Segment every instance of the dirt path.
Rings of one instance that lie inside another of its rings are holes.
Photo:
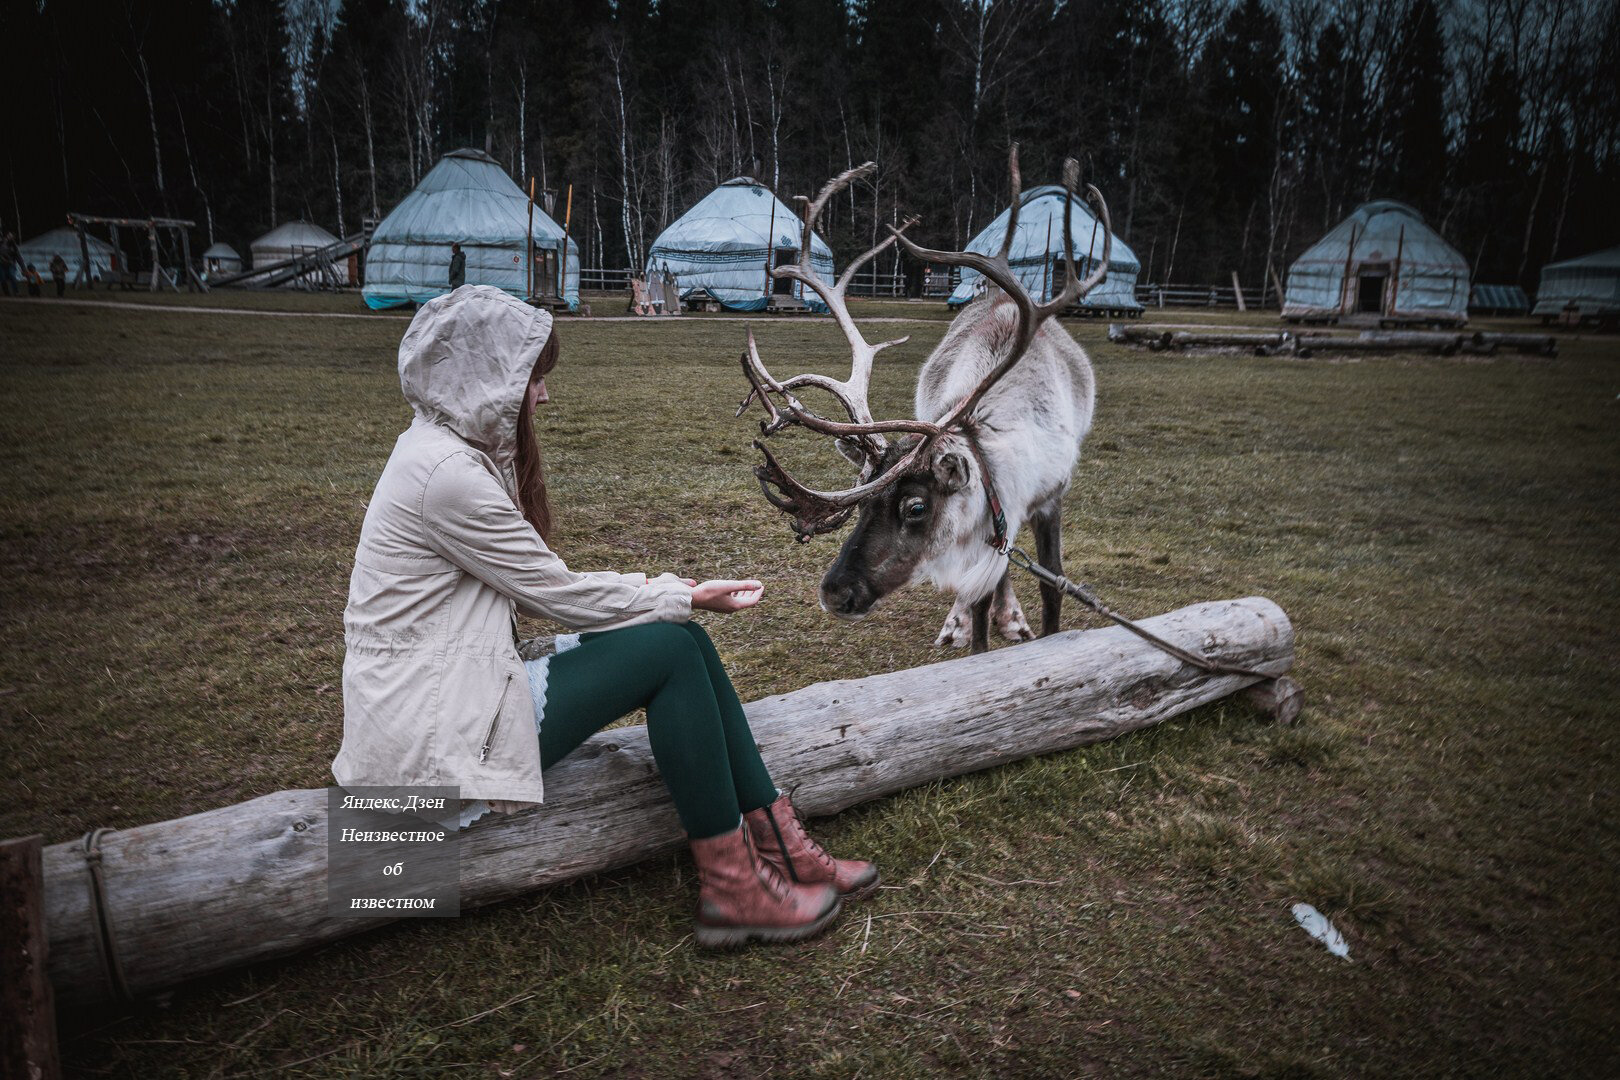
[[[383,319],[406,320],[411,316],[375,313],[301,312],[261,309],[88,300],[67,298],[60,299],[28,298],[23,302],[45,306],[74,305],[84,307],[166,313],[191,313],[292,318],[327,318],[373,320]],[[768,321],[793,322],[792,318],[755,315],[722,315],[691,318],[623,315],[619,316],[565,316],[571,320],[593,323],[628,322],[675,325],[684,322],[755,322]],[[936,323],[944,320],[910,317],[857,315],[857,321],[864,323]]]
[[[333,312],[299,312],[262,309],[219,307],[73,299],[37,299],[27,298],[25,302],[42,306],[60,306],[65,305],[162,313],[196,313],[301,318],[375,319],[402,319],[406,316]]]

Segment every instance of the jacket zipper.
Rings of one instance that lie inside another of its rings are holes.
[[[480,751],[478,760],[481,765],[486,761],[498,726],[502,710],[513,676],[509,671],[506,676],[506,682],[501,693],[496,709],[489,723]]]

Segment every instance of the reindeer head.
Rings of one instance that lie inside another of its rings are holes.
[[[977,534],[976,523],[985,516],[985,498],[969,450],[958,436],[947,435],[932,446],[927,456],[907,471],[896,473],[892,484],[876,491],[859,504],[856,524],[820,585],[820,604],[824,611],[849,621],[863,618],[884,597],[927,576],[931,568],[954,580],[960,537]],[[875,473],[888,477],[916,448],[922,436],[908,435],[885,447]],[[989,553],[982,543],[970,545],[973,558]]]
[[[1105,277],[1112,246],[1107,207],[1095,186],[1087,194],[1099,212],[1104,236],[1102,257],[1090,277],[1082,281],[1075,270],[1069,214],[1064,214],[1065,287],[1045,304],[1036,304],[1010,268],[1008,254],[1017,229],[1021,187],[1016,144],[1009,152],[1012,204],[1002,249],[994,256],[923,249],[903,235],[916,219],[892,229],[887,239],[852,262],[834,285],[826,282],[810,268],[811,233],[823,208],[838,192],[876,168],[870,162],[830,180],[806,211],[799,264],[772,269],[773,275],[798,280],[822,297],[844,334],[852,352],[852,371],[845,381],[807,372],[779,382],[765,367],[751,329],[741,364],[752,388],[737,410],[739,417],[757,399],[768,415],[760,424],[762,435],[770,435],[791,424],[836,438],[840,451],[862,469],[856,485],[834,493],[812,489],[790,476],[764,442],[754,440],[765,461],[754,470],[767,501],[789,515],[799,541],[838,528],[859,508],[859,522],[821,585],[822,608],[843,618],[861,618],[879,599],[916,579],[927,562],[937,562],[988,513],[982,498],[976,511],[957,496],[972,489],[982,490],[983,464],[972,439],[973,411],[983,397],[1025,355],[1044,321],[1093,289]],[[976,269],[1016,307],[1015,323],[1004,353],[985,377],[940,420],[873,420],[866,399],[875,354],[909,338],[870,344],[861,335],[847,309],[844,293],[857,271],[896,241],[915,258]],[[832,393],[850,417],[847,422],[824,417],[806,408],[793,391],[808,386]],[[1064,163],[1065,188],[1074,196],[1079,168],[1072,159]]]

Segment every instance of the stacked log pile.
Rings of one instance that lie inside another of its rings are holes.
[[[1109,340],[1115,343],[1147,348],[1151,351],[1241,351],[1261,356],[1290,355],[1306,358],[1318,353],[1384,353],[1413,352],[1449,356],[1460,353],[1489,356],[1504,351],[1548,357],[1557,356],[1557,340],[1552,335],[1484,332],[1364,331],[1355,336],[1319,331],[1296,332],[1249,329],[1194,331],[1150,324],[1130,325],[1116,323],[1109,326]]]

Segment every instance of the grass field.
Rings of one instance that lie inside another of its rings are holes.
[[[683,855],[447,920],[421,920],[181,989],[162,1008],[64,1019],[64,1051],[72,1074],[143,1077],[568,1076],[1552,1076],[1620,1073],[1620,828],[1616,715],[1620,340],[1568,336],[1558,360],[1377,357],[1353,362],[1148,354],[1106,344],[1103,323],[1074,323],[1098,370],[1098,412],[1064,516],[1068,567],[1126,612],[1146,615],[1206,599],[1265,594],[1294,619],[1307,711],[1297,727],[1275,728],[1229,703],[1115,742],[922,787],[819,824],[831,848],[878,859],[889,887],[813,944],[732,955],[699,955],[686,937],[696,888]],[[342,603],[364,503],[406,414],[393,367],[401,319],[300,319],[166,311],[183,296],[135,310],[0,302],[4,490],[0,538],[0,755],[6,778],[0,832],[67,840],[94,826],[129,827],[287,788],[323,786],[341,734]],[[739,419],[741,322],[561,322],[564,354],[540,421],[565,556],[576,566],[764,577],[766,602],[743,616],[705,617],[746,700],[820,681],[927,663],[948,599],[918,590],[854,627],[819,613],[814,590],[837,541],[797,545],[751,481],[753,422]],[[905,412],[917,366],[945,329],[937,306],[887,303],[866,312],[917,319],[911,346],[886,353],[873,387],[876,412]],[[841,364],[841,339],[825,321],[758,321],[764,353],[777,372]],[[1288,905],[1302,899],[1330,915],[1349,938],[1351,963],[1334,958],[1293,924]],[[356,299],[216,293],[207,304],[354,312]]]

